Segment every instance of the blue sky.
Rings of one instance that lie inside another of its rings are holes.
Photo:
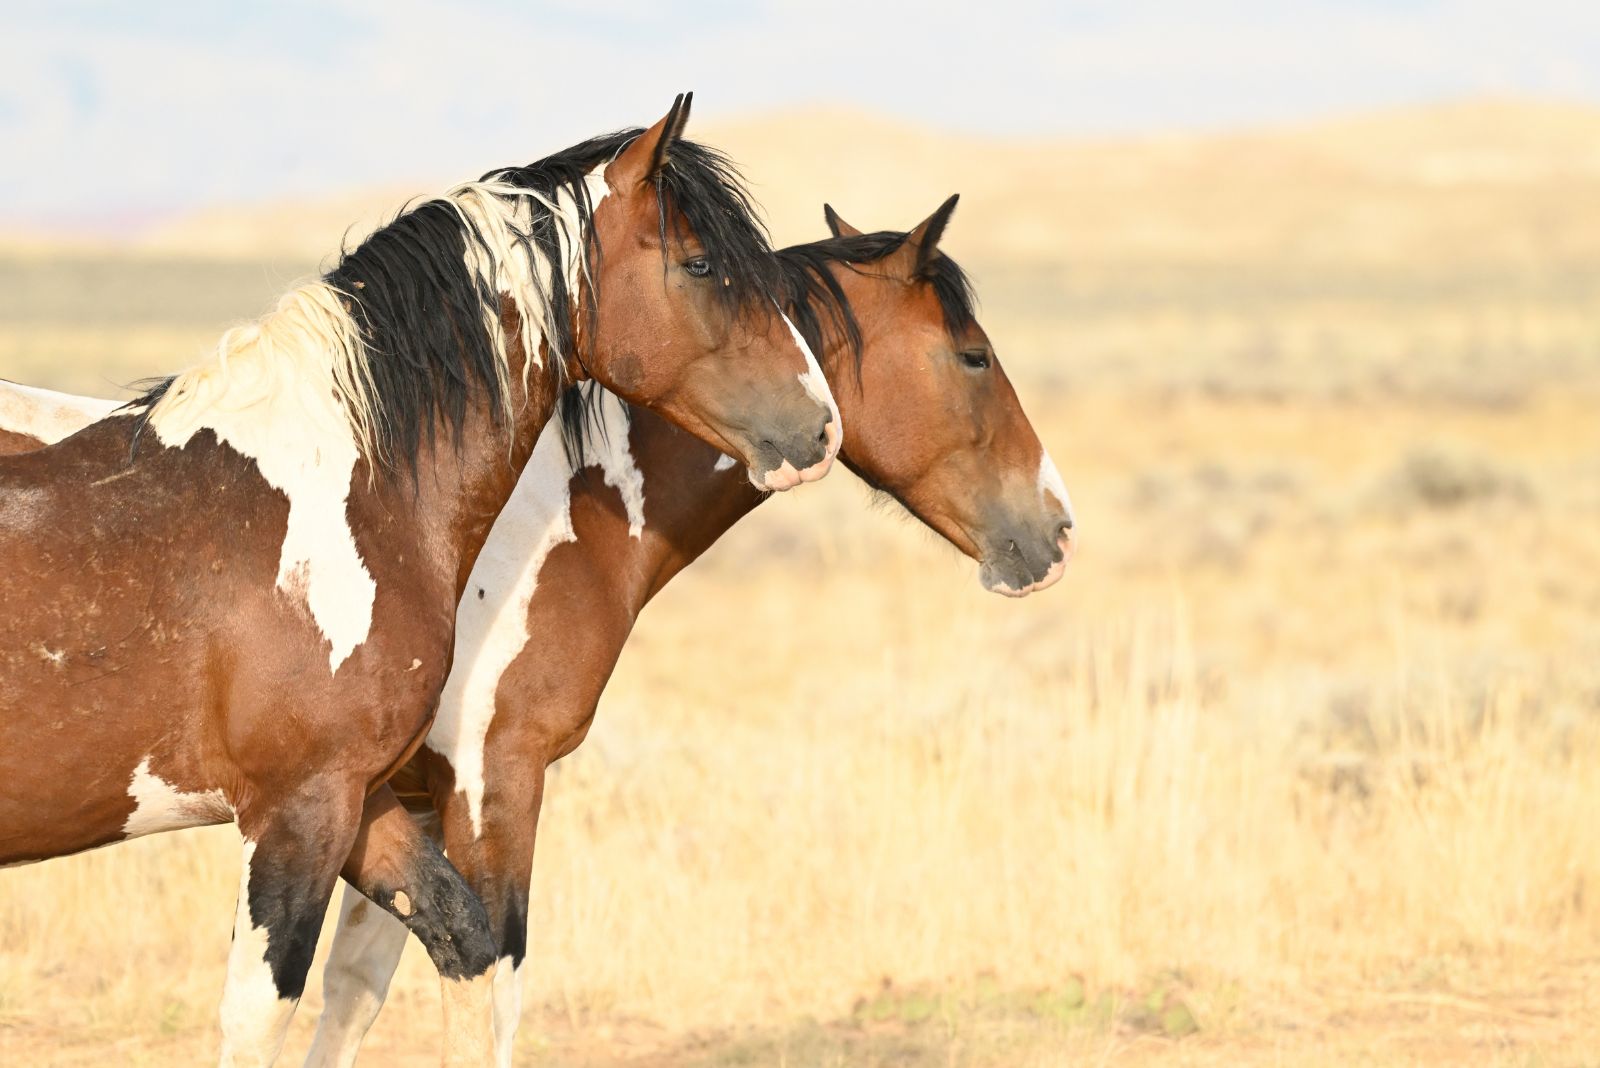
[[[657,118],[680,88],[696,90],[696,117],[724,117],[812,103],[845,104],[940,128],[1000,134],[1067,135],[1235,126],[1471,95],[1547,96],[1600,103],[1600,3],[1397,0],[1119,0],[964,0],[960,3],[874,4],[867,0],[700,0],[692,6],[630,0],[481,1],[436,5],[396,0],[101,3],[0,3],[0,226],[123,225],[196,206],[411,180],[467,177],[496,164],[530,159],[589,134]]]

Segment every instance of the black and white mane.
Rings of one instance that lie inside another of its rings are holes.
[[[294,357],[303,366],[332,360],[324,369],[372,469],[387,475],[414,469],[421,449],[434,443],[440,423],[457,440],[470,402],[486,400],[496,414],[508,410],[511,341],[522,341],[524,368],[548,358],[560,375],[570,358],[582,367],[580,316],[593,317],[604,271],[592,224],[606,165],[644,131],[634,128],[596,137],[528,165],[498,169],[441,196],[414,203],[341,257],[321,279],[292,290],[266,318],[225,334],[216,361],[153,383],[128,407],[140,412],[140,431],[158,409],[218,392],[204,389],[245,348],[273,351],[260,359],[280,358],[287,347],[324,350]],[[734,313],[771,305],[784,285],[767,234],[735,169],[720,152],[680,138],[666,150],[666,164],[656,180],[664,262],[689,227],[725,283],[715,290]],[[560,408],[564,439],[579,457],[596,408],[567,390]]]

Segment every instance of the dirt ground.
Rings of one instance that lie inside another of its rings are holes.
[[[1600,962],[1575,963],[1516,988],[1489,993],[1434,985],[1382,991],[1307,990],[1262,1004],[1217,1006],[1218,1018],[1178,1011],[1169,995],[1165,1020],[1142,999],[1125,995],[1106,1019],[1072,1019],[1046,996],[1031,1009],[940,1005],[925,992],[868,1000],[849,1018],[823,1023],[807,1019],[779,1029],[678,1034],[642,1022],[610,1020],[579,1028],[550,1014],[527,1019],[516,1063],[557,1068],[844,1068],[997,1068],[1068,1065],[1351,1068],[1355,1066],[1474,1066],[1514,1068],[1582,1068],[1600,1063],[1600,1017],[1595,994]],[[95,1036],[11,1023],[0,1028],[0,1053],[7,1064],[49,1064],[70,1067],[116,1063],[136,1066],[203,1063],[215,1057],[215,1036],[201,1032],[169,1037]],[[435,1065],[438,1053],[428,1032],[401,1039],[390,1033],[397,1006],[389,1009],[364,1046],[361,1063],[409,1068]],[[298,1026],[283,1060],[294,1064],[308,1035]],[[427,1013],[433,1007],[419,1004],[404,1011]]]

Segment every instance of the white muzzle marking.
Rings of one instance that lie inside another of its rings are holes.
[[[811,398],[827,408],[830,418],[825,428],[825,457],[816,464],[798,473],[800,482],[816,481],[826,475],[842,444],[842,418],[826,378],[813,352],[788,316],[782,316],[795,342],[804,356],[809,370],[798,378],[802,387]]]

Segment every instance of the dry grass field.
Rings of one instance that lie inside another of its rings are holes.
[[[953,189],[965,194],[946,246],[974,270],[989,331],[1075,495],[1083,548],[1061,586],[1017,604],[981,592],[972,566],[841,476],[765,506],[663,595],[641,621],[586,745],[555,771],[536,866],[523,1061],[551,1066],[1542,1065],[1600,1064],[1600,528],[1600,111],[1479,103],[1240,135],[1067,146],[961,142],[831,113],[701,132],[745,162],[785,241],[817,235],[824,197],[859,226],[910,225]],[[209,1057],[236,890],[237,836],[224,829],[173,835],[0,874],[0,1064],[189,1064]],[[14,246],[0,257],[0,375],[89,392],[182,364],[331,248],[361,198],[186,221],[119,248]],[[421,1066],[436,1059],[437,997],[421,951],[409,954],[365,1063]],[[314,981],[295,1023],[285,1064],[306,1049],[320,1001]]]

